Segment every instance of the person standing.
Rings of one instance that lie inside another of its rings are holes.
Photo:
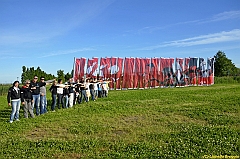
[[[102,84],[102,95],[103,97],[107,97],[108,93],[107,83],[108,84],[106,81],[103,81]]]
[[[20,121],[19,118],[19,113],[21,101],[20,99],[21,95],[21,91],[19,87],[19,81],[15,81],[13,84],[13,86],[9,88],[7,97],[8,105],[11,106],[12,106],[12,111],[10,117],[10,123],[12,123],[14,119],[14,117],[16,121]]]
[[[98,82],[95,78],[93,82],[94,84],[94,89],[95,101],[98,97]]]
[[[71,108],[74,104],[74,96],[75,92],[74,94],[75,88],[75,86],[73,82],[73,79],[70,79],[69,82],[70,86],[69,87],[69,107]]]
[[[68,84],[66,81],[65,86],[63,89],[63,99],[65,104],[65,108],[68,108],[69,102],[69,93],[70,95],[69,90]]]
[[[94,84],[92,79],[91,79],[89,87],[92,100],[95,101],[95,97],[94,88]]]
[[[87,99],[89,102],[89,98],[91,94],[90,93],[90,87],[89,89],[90,84],[90,80],[88,79],[86,79],[85,87]]]
[[[81,80],[80,87],[81,94],[80,99],[80,103],[82,103],[83,97],[87,103],[88,101],[88,99],[86,93],[86,88],[87,90],[86,86],[86,82],[82,81]]]
[[[54,80],[49,90],[50,90],[52,98],[51,110],[54,111],[55,111],[56,101],[57,94],[57,90],[56,81]]]
[[[63,93],[63,89],[65,86],[66,85],[62,84],[62,79],[58,79],[57,90],[57,101],[58,109],[61,109],[60,104],[62,104],[62,108],[64,108],[64,102]]]
[[[37,116],[40,115],[39,109],[40,99],[40,87],[44,85],[45,87],[46,83],[45,82],[43,83],[36,82],[38,81],[38,78],[35,74],[33,81],[31,82],[30,87],[32,90],[33,102],[33,106],[32,104],[33,109],[36,108],[36,114]]]
[[[26,80],[25,83],[26,84],[22,87],[21,92],[21,99],[24,110],[24,117],[27,118],[28,118],[28,112],[29,112],[31,117],[34,118],[35,116],[33,112],[32,103],[33,99],[32,92],[30,88],[30,80]]]
[[[78,104],[76,103],[80,104],[80,98],[81,94],[80,85],[80,80],[78,79],[76,84],[75,85],[75,89],[74,87],[75,91],[74,102],[74,104]]]
[[[47,106],[46,91],[46,86],[45,88],[46,83],[45,86],[43,83],[45,83],[44,80],[45,80],[43,76],[42,78],[41,76],[40,81],[41,79],[40,86],[41,84],[40,89],[40,114],[48,113],[47,112]]]

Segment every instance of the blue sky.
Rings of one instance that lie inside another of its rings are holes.
[[[237,67],[240,67],[240,0],[203,0],[199,1],[193,0],[0,0],[0,83],[12,82],[22,75],[22,66],[40,68],[46,72],[56,75],[57,70],[62,70],[66,73],[72,71],[74,57],[84,57],[88,58],[95,57],[175,57],[204,57],[202,58],[212,57],[220,50],[224,51]]]

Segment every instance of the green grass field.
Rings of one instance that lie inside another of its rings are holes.
[[[239,143],[240,129],[240,84],[231,84],[225,85],[221,84],[208,87],[194,87],[178,88],[117,91],[109,91],[109,98],[101,98],[94,102],[80,104],[68,109],[62,109],[39,116],[33,119],[23,119],[23,111],[20,112],[20,122],[8,123],[11,110],[7,105],[6,96],[0,96],[0,132],[1,136],[0,143],[0,158],[104,158],[200,158],[225,155],[231,157],[239,157],[240,147]],[[47,98],[50,99],[50,93]]]

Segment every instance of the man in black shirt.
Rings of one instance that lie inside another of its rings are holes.
[[[38,81],[38,77],[35,75],[33,80],[32,81],[30,85],[30,87],[32,91],[33,101],[33,106],[32,104],[33,109],[36,108],[36,114],[37,116],[40,115],[39,109],[40,99],[40,87],[47,85],[45,84],[47,83],[43,82],[40,83],[36,81]]]
[[[23,109],[24,107],[24,117],[27,118],[28,118],[28,111],[33,119],[34,117],[34,115],[32,107],[33,96],[32,95],[32,90],[30,88],[30,80],[26,80],[25,85],[22,87],[21,92],[21,99],[23,105],[24,105]]]
[[[94,88],[94,83],[92,79],[91,79],[89,87],[91,96],[93,101],[95,101],[95,97]]]
[[[81,94],[80,99],[80,103],[82,103],[82,99],[84,98],[87,103],[88,101],[88,99],[86,93],[86,88],[87,90],[86,86],[86,82],[83,81],[85,80],[81,80],[80,83],[80,89],[81,93],[80,96]]]

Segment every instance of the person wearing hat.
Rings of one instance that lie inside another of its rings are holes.
[[[26,80],[25,83],[26,84],[22,87],[21,92],[21,101],[23,106],[24,112],[24,117],[27,118],[28,118],[28,111],[33,119],[35,117],[33,112],[32,103],[33,99],[32,94],[32,92],[30,88],[30,80]]]
[[[12,123],[15,117],[16,122],[17,121],[19,121],[19,113],[21,101],[20,99],[21,95],[21,91],[19,87],[19,81],[15,81],[13,84],[13,86],[9,88],[7,97],[8,105],[12,107],[12,111],[10,117],[10,123]]]
[[[48,113],[47,112],[47,104],[46,93],[46,89],[45,85],[46,85],[44,81],[45,79],[46,78],[42,77],[40,79],[40,114]]]

